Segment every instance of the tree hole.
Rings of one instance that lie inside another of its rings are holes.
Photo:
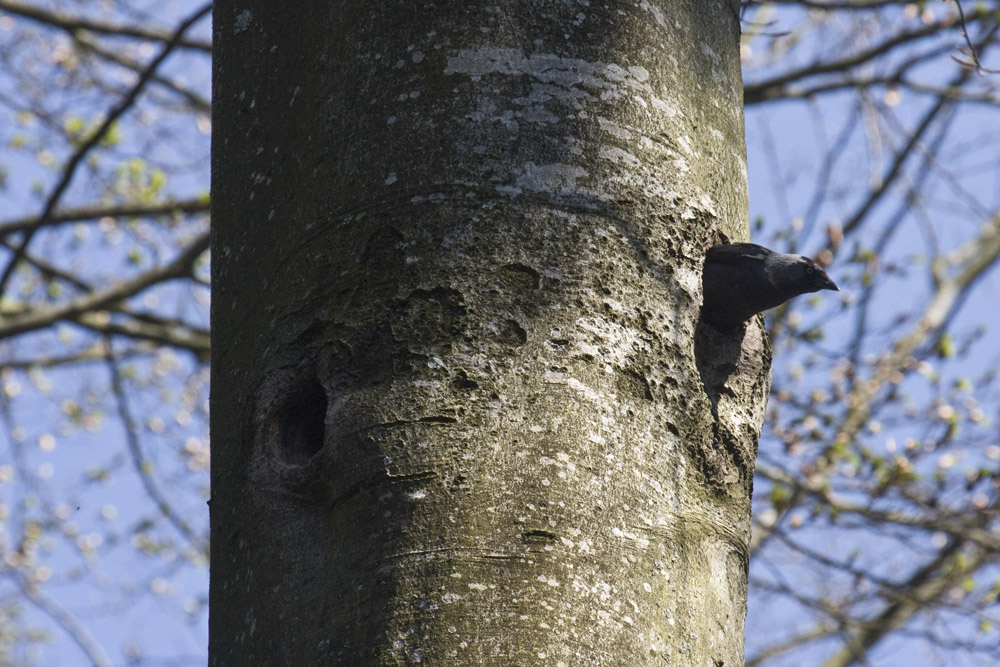
[[[317,378],[311,378],[306,384],[293,391],[277,416],[279,437],[279,452],[282,460],[286,463],[294,465],[305,465],[317,453],[322,449],[325,439],[325,424],[328,402],[325,390]]]

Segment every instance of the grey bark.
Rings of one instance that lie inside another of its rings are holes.
[[[330,2],[326,3],[221,2],[215,8],[213,182],[213,465],[210,659],[212,665],[742,665],[751,472],[770,366],[759,321],[728,337],[697,328],[703,250],[723,239],[745,239],[747,214],[737,19],[728,0],[562,2],[517,0],[505,3]]]

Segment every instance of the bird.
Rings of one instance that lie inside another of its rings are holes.
[[[701,319],[720,331],[737,328],[756,314],[777,306],[799,295],[824,290],[840,291],[838,287],[818,264],[806,256],[778,253],[753,243],[734,243],[714,246],[707,251],[702,274],[703,300]]]

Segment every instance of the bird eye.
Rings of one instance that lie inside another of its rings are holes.
[[[806,273],[810,275],[814,274],[815,273],[815,269],[811,266],[807,266],[806,269]]]

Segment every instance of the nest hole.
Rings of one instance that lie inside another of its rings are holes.
[[[325,442],[326,418],[328,400],[325,390],[317,378],[313,377],[304,384],[292,392],[277,414],[278,438],[279,455],[284,462],[293,465],[305,465],[321,450]]]

